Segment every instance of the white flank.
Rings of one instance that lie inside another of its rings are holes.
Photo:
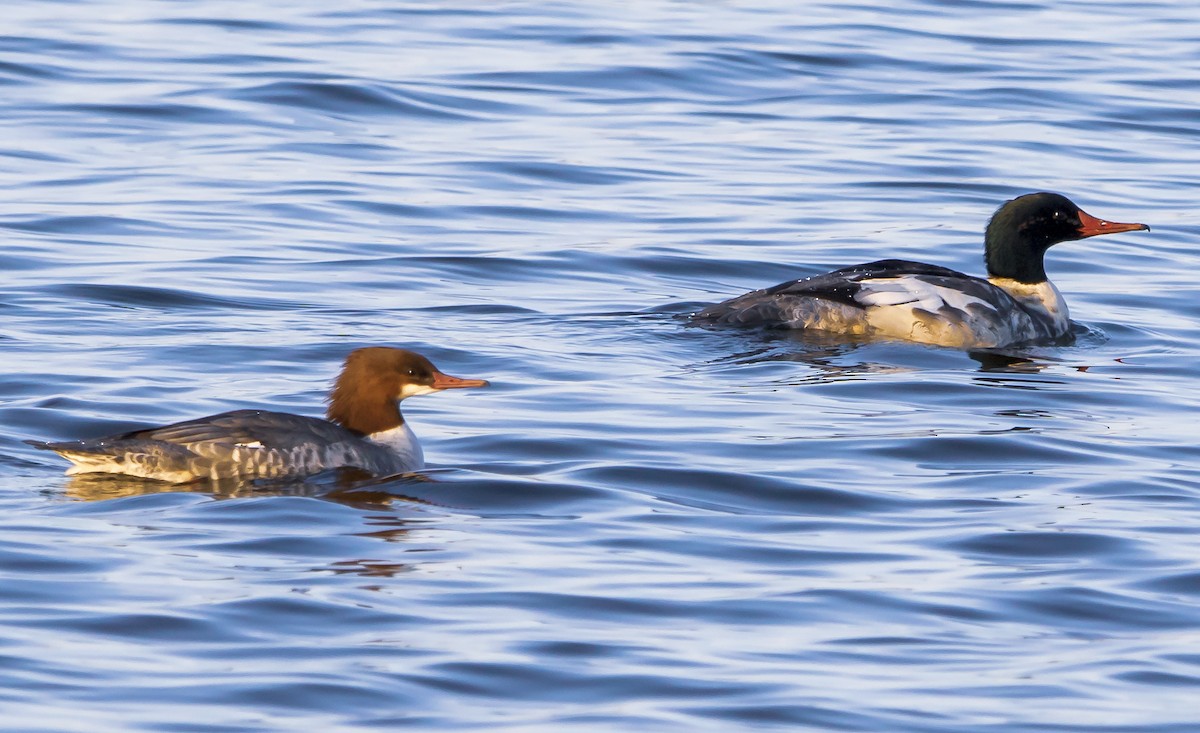
[[[873,332],[877,335],[945,346],[962,347],[995,345],[998,340],[994,320],[981,315],[996,313],[991,305],[960,290],[937,286],[916,276],[901,276],[893,278],[880,278],[861,281],[863,288],[855,298],[868,307],[867,319]]]

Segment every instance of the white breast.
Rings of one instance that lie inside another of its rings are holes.
[[[415,435],[406,422],[398,427],[368,435],[367,439],[373,442],[384,446],[395,452],[403,464],[405,471],[414,471],[424,469],[423,451]]]
[[[1035,284],[1024,283],[1004,278],[992,278],[988,281],[1006,292],[1023,305],[1045,320],[1054,337],[1061,336],[1067,332],[1069,327],[1069,309],[1059,290],[1048,280]]]

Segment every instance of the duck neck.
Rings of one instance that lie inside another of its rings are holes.
[[[364,435],[370,435],[383,432],[404,426],[404,419],[399,408],[399,401],[394,398],[373,397],[350,389],[344,389],[340,384],[332,393],[327,413],[327,419],[349,430]]]
[[[397,427],[374,433],[365,436],[367,441],[384,447],[393,452],[405,471],[419,470],[424,467],[423,451],[415,435],[406,422]]]
[[[1009,280],[1029,285],[1035,285],[1047,282],[1047,277],[1044,266],[1044,255],[1049,245],[1027,240],[1019,236],[999,237],[989,230],[985,243],[985,259],[989,278]]]

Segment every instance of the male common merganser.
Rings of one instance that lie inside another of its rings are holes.
[[[986,280],[934,265],[890,259],[853,266],[748,293],[706,308],[693,316],[693,322],[815,330],[851,335],[898,339],[963,348],[988,348],[1064,337],[1070,325],[1067,306],[1058,289],[1048,281],[1044,267],[1044,252],[1054,244],[1100,235],[1150,229],[1145,224],[1110,222],[1088,215],[1063,195],[1042,192],[1023,195],[1003,204],[990,219],[985,236]]]
[[[383,476],[419,470],[424,467],[423,452],[400,412],[400,400],[447,389],[488,386],[487,380],[454,378],[439,371],[427,358],[411,351],[386,347],[367,347],[350,352],[330,394],[326,420],[293,414],[255,410],[236,410],[194,420],[92,440],[48,443],[25,441],[40,449],[55,451],[73,463],[66,474],[98,472],[123,474],[177,483],[205,479],[293,478],[341,467],[352,467]]]

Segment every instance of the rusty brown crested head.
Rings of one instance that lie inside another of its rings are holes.
[[[328,398],[327,419],[355,432],[367,435],[399,427],[404,423],[398,403],[408,397],[436,392],[447,389],[489,386],[487,380],[458,378],[442,373],[426,357],[408,350],[389,347],[367,347],[355,350],[349,354]]]

